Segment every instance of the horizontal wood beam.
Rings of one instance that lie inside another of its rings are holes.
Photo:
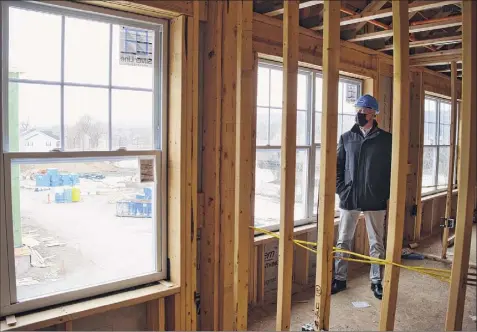
[[[453,55],[462,56],[462,49],[452,49],[450,50],[439,51],[433,52],[429,52],[421,53],[413,55],[410,56],[410,59],[432,58],[438,58],[442,56],[446,56]]]
[[[80,2],[103,7],[139,14],[152,17],[167,18],[173,18],[182,15],[193,16],[193,1],[178,1],[174,0],[164,1],[137,0],[133,1],[120,1],[114,0],[110,1],[98,0],[77,0]],[[207,21],[207,15],[204,1],[200,5],[200,21]]]
[[[409,47],[412,48],[421,47],[431,45],[444,45],[448,44],[461,43],[462,41],[462,36],[447,36],[445,37],[435,38],[423,40],[417,40],[409,43]],[[381,49],[378,50],[380,51],[390,51],[394,49],[394,45],[391,44]]]
[[[409,33],[414,33],[433,30],[442,29],[462,25],[462,19],[461,14],[457,16],[453,16],[442,20],[438,22],[425,23],[423,24],[412,26],[409,29]],[[347,40],[350,42],[356,42],[377,39],[389,37],[392,37],[394,31],[390,30],[386,30],[377,32],[364,34],[359,35],[354,38]]]
[[[392,17],[392,8],[388,8],[384,9],[371,11],[364,11],[360,13],[346,17],[341,19],[340,24],[342,26],[354,24],[356,23],[367,22],[371,20],[384,18],[388,17]],[[416,13],[420,11],[437,8],[443,7],[443,6],[461,3],[462,0],[450,0],[446,1],[433,1],[421,3],[422,2],[411,3],[409,6],[409,13]],[[324,25],[319,25],[321,26],[312,27],[311,30],[322,30]]]
[[[324,2],[323,0],[313,0],[309,1],[306,1],[299,4],[299,9],[307,8],[313,6],[321,4],[325,3]],[[266,13],[263,13],[268,16],[276,16],[280,15],[284,13],[284,8],[280,8]]]
[[[452,61],[461,62],[463,57],[454,55],[449,55],[451,56],[444,56],[437,58],[432,58],[428,59],[426,58],[414,59],[410,58],[410,66],[430,66],[447,65],[451,63]]]
[[[451,69],[447,69],[445,70],[440,70],[437,72],[444,73],[450,73],[451,71]],[[457,71],[462,71],[462,68],[457,68]]]

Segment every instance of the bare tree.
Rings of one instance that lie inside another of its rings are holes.
[[[25,132],[31,129],[32,129],[32,127],[30,123],[30,119],[28,118],[27,120],[20,122],[20,132]]]

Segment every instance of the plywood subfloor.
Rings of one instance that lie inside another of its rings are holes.
[[[415,330],[430,331],[443,330],[447,306],[448,290],[448,284],[408,270],[402,270],[400,275],[399,290],[396,318],[395,330],[408,331]],[[368,276],[369,268],[365,267],[355,271],[348,282],[348,290],[332,296],[331,307],[330,330],[378,330],[380,306],[380,301],[375,299],[371,291]],[[314,289],[310,289],[297,294],[293,297],[291,330],[300,330],[303,324],[312,323],[314,318]],[[248,330],[275,330],[275,322],[276,304],[272,304],[257,308],[250,310]],[[463,324],[463,331],[476,330],[476,322],[470,317],[476,315],[476,288],[468,286],[467,290]],[[450,266],[439,262],[429,261],[407,261],[403,261],[407,265],[423,266],[450,269]],[[352,301],[365,301],[369,303],[370,307],[362,309],[353,308]],[[473,231],[471,260],[475,260],[476,226],[474,225]],[[440,240],[436,237],[436,244]]]

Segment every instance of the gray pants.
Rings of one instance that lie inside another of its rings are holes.
[[[386,210],[379,211],[363,211],[365,218],[370,250],[370,256],[383,259],[385,258],[384,236]],[[340,213],[339,234],[337,243],[337,247],[346,250],[351,250],[351,246],[354,236],[358,219],[361,211],[353,210],[346,210],[340,209]],[[340,253],[336,253],[337,258],[335,260],[335,279],[343,281],[347,279],[348,266],[348,262],[338,257],[348,257],[349,255]],[[381,280],[381,272],[380,265],[376,264],[371,264],[370,277],[372,283],[379,283]]]

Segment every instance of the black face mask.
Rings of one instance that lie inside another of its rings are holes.
[[[369,122],[366,118],[366,114],[362,113],[357,113],[356,116],[355,120],[357,124],[361,127],[363,127]]]

